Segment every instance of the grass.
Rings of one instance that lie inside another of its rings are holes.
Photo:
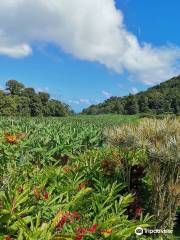
[[[99,126],[106,127],[112,127],[119,126],[123,124],[137,123],[139,119],[138,115],[124,115],[110,114],[106,114],[104,115],[79,115],[63,118],[61,118],[67,120],[71,121],[75,121],[90,124],[95,124]]]

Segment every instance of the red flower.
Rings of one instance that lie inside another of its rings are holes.
[[[89,180],[87,180],[79,184],[78,191],[79,191],[85,188],[90,184],[91,184],[91,181]]]
[[[64,214],[61,218],[58,224],[57,223],[57,228],[63,228],[64,224],[69,220],[73,221],[75,218],[79,220],[80,220],[80,214],[79,216],[78,212],[72,212],[74,213],[68,212]]]
[[[23,187],[19,187],[18,190],[19,193],[23,193],[24,191]]]
[[[135,209],[135,218],[139,218],[140,217],[142,212],[142,208],[138,207]]]
[[[7,240],[13,240],[15,239],[9,236],[8,236],[4,239]]]
[[[49,193],[47,192],[45,192],[44,195],[45,200],[48,200],[49,196]]]
[[[58,225],[58,227],[63,228],[64,224],[66,223],[68,219],[68,215],[66,214],[64,215],[63,215]]]
[[[78,192],[79,191],[83,189],[87,187],[86,186],[85,182],[81,183],[80,183],[78,188]]]
[[[82,240],[83,238],[83,236],[81,235],[77,235],[79,236],[76,236],[75,240]]]
[[[95,224],[90,228],[79,228],[77,231],[77,235],[75,240],[82,240],[85,234],[88,233],[95,233],[97,230],[97,225]]]
[[[96,232],[97,228],[97,224],[94,224],[89,230],[89,232],[94,233]]]
[[[72,213],[73,218],[75,218],[79,220],[80,220],[81,217],[80,216],[78,212],[76,211]]]
[[[75,240],[83,240],[83,236],[81,235],[77,235],[79,236],[76,236]]]

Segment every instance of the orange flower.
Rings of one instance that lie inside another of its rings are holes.
[[[5,133],[4,136],[7,141],[11,144],[15,144],[18,140],[21,140],[25,138],[26,136],[26,134],[24,133],[20,133],[16,135],[12,135],[8,133]]]
[[[17,136],[15,135],[11,135],[7,133],[5,133],[4,136],[7,141],[11,144],[15,144],[17,141]]]
[[[35,187],[33,191],[34,193],[35,198],[38,200],[40,199],[40,192],[38,187]]]
[[[112,233],[112,229],[105,229],[101,231],[101,233],[105,238],[110,236]]]

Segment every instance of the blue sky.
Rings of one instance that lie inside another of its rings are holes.
[[[120,0],[116,2],[116,8],[111,9],[110,15],[119,11],[124,17],[120,26],[136,38],[141,49],[136,56],[142,65],[147,64],[146,68],[135,67],[127,57],[119,62],[118,54],[116,55],[114,49],[110,48],[113,54],[109,55],[101,53],[100,57],[95,53],[91,54],[91,49],[87,43],[88,53],[86,57],[86,45],[82,50],[82,54],[77,52],[81,52],[81,47],[72,44],[71,41],[75,41],[74,38],[70,39],[71,35],[64,35],[68,38],[63,42],[62,37],[50,39],[43,33],[39,31],[39,35],[45,35],[44,39],[38,38],[33,39],[34,35],[28,33],[24,30],[24,34],[18,34],[21,28],[17,29],[16,34],[16,38],[12,37],[12,30],[9,23],[0,25],[0,85],[2,88],[6,80],[15,79],[30,87],[34,87],[38,91],[48,91],[52,97],[63,101],[69,104],[77,112],[91,104],[95,104],[102,101],[111,96],[122,96],[142,90],[146,89],[150,86],[165,80],[179,72],[179,51],[180,43],[179,24],[180,16],[179,18],[180,0],[151,0],[147,1],[141,0]],[[21,55],[22,51],[14,53],[21,41],[28,44],[31,49],[25,47],[26,52]],[[148,54],[152,55],[152,62],[154,57],[158,57],[159,69],[151,65],[151,59],[144,64],[144,60],[149,58]],[[4,40],[1,41],[1,31],[6,33],[8,46],[4,46]],[[115,35],[113,39],[109,38],[108,43],[116,46]],[[147,50],[142,49],[144,42],[152,45]],[[117,43],[117,51],[121,55],[123,50]],[[104,0],[107,4],[106,10],[108,11],[108,1],[113,3],[113,0]],[[107,20],[104,29],[112,23]],[[76,27],[80,25],[75,25],[74,30],[72,25],[72,31],[79,31]],[[17,19],[25,24],[27,19]],[[134,48],[128,47],[126,51],[134,51]],[[67,14],[63,12],[62,15],[63,20]],[[29,22],[34,17],[31,14]],[[81,4],[81,0],[77,0],[78,4]],[[97,45],[101,44],[97,38]],[[24,6],[20,6],[20,12]],[[169,68],[168,74],[165,70]],[[96,38],[93,39],[96,45]],[[0,7],[0,12],[4,9]],[[62,31],[60,27],[57,31]],[[108,39],[108,35],[103,36]],[[106,45],[102,45],[105,50]],[[28,28],[33,27],[29,24]],[[105,21],[101,23],[104,26]],[[14,22],[17,22],[15,17]],[[164,64],[164,59],[167,59]],[[49,17],[51,21],[51,14]],[[153,79],[151,80],[151,73]]]

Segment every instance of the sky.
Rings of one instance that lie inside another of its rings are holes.
[[[5,82],[10,79],[16,79],[28,87],[33,87],[38,91],[46,91],[50,93],[51,97],[65,102],[78,112],[92,104],[97,104],[112,96],[124,96],[130,93],[134,94],[166,80],[180,74],[180,41],[179,26],[180,18],[179,14],[180,4],[179,0],[106,0],[1,0],[0,9],[0,87],[4,88]]]

